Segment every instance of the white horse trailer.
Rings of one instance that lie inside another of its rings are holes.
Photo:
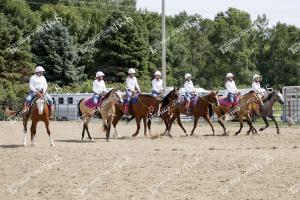
[[[285,103],[284,105],[283,118],[284,122],[287,122],[291,124],[300,124],[300,86],[284,86],[283,89],[283,94]]]
[[[78,117],[78,104],[81,99],[91,97],[93,96],[93,93],[71,93],[59,94],[55,93],[51,95],[55,105],[55,120],[76,120]]]

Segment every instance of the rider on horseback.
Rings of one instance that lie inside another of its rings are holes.
[[[191,79],[192,79],[192,75],[190,73],[186,73],[185,76],[185,81],[184,85],[185,93],[185,97],[187,101],[185,107],[187,109],[187,113],[191,112],[190,111],[190,104],[191,98],[195,96],[196,94],[196,93],[193,83]]]
[[[231,73],[227,73],[226,75],[226,79],[225,88],[227,89],[228,95],[228,100],[232,103],[234,103],[236,100],[236,96],[240,93],[237,88],[234,80],[234,75]]]
[[[256,73],[253,77],[252,87],[252,91],[256,92],[257,93],[263,94],[267,92],[266,91],[263,87],[262,89],[260,84],[261,78],[261,76],[257,74]]]
[[[134,75],[135,75],[135,69],[131,68],[128,71],[128,76],[126,80],[126,86],[127,84],[126,91],[126,98],[127,100],[125,104],[125,108],[124,111],[125,115],[129,115],[129,105],[131,98],[135,92],[141,93],[139,92],[141,92],[138,84],[137,79]]]
[[[93,83],[93,90],[94,94],[93,97],[93,101],[94,105],[98,105],[99,102],[107,92],[107,89],[105,83],[103,79],[105,75],[103,72],[99,71],[96,74],[96,78]]]
[[[50,108],[50,117],[54,108],[53,101],[50,95],[46,93],[46,92],[48,85],[46,80],[44,76],[43,77],[43,72],[45,72],[44,68],[40,66],[37,66],[35,69],[35,74],[31,76],[29,84],[30,90],[31,90],[26,98],[24,105],[24,110],[26,110],[26,111],[30,109],[30,106],[35,96],[40,97],[41,97],[45,96],[47,101]]]
[[[154,97],[158,97],[159,96],[164,92],[163,83],[162,79],[159,77],[161,77],[161,73],[160,71],[156,71],[154,75],[155,75],[155,77],[152,81],[152,94]]]

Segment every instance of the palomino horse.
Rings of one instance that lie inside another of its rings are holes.
[[[33,101],[32,102],[31,107],[29,111],[12,111],[7,108],[6,109],[6,114],[10,116],[17,115],[22,115],[23,119],[23,130],[24,134],[23,143],[25,147],[27,144],[26,136],[27,134],[27,125],[30,115],[32,120],[31,131],[31,140],[32,146],[36,146],[35,136],[36,134],[36,129],[37,123],[42,120],[45,124],[48,136],[49,136],[51,146],[54,146],[54,143],[51,137],[51,133],[49,127],[49,110],[49,106],[48,106],[44,97],[35,97]]]
[[[90,140],[92,140],[92,139],[89,132],[88,125],[89,122],[92,116],[97,109],[100,113],[102,118],[103,124],[103,129],[106,133],[106,138],[107,142],[110,136],[110,130],[113,119],[115,115],[115,104],[120,102],[122,103],[123,102],[122,97],[120,90],[114,89],[113,89],[103,97],[102,103],[98,105],[98,107],[92,109],[86,106],[85,102],[89,100],[87,99],[81,99],[78,104],[79,110],[80,119],[84,122],[83,126],[82,135],[82,141],[84,138],[84,134],[86,129]]]
[[[260,128],[259,131],[262,131],[269,127],[269,123],[267,119],[268,117],[272,119],[276,125],[277,133],[278,134],[280,133],[278,124],[277,123],[273,114],[273,106],[275,102],[277,102],[281,104],[284,104],[284,100],[282,95],[280,92],[274,91],[271,93],[270,93],[264,102],[262,108],[259,113],[255,112],[254,113],[259,117],[261,116],[266,125],[265,126],[265,127]]]
[[[238,135],[241,131],[243,127],[243,122],[244,116],[250,128],[247,132],[248,135],[252,130],[252,133],[256,134],[257,130],[253,127],[252,122],[250,118],[250,114],[253,109],[255,109],[257,104],[262,105],[261,97],[257,94],[253,92],[244,95],[240,97],[240,102],[232,109],[227,105],[220,103],[219,107],[214,107],[214,111],[217,115],[219,124],[223,127],[224,133],[224,135],[228,135],[229,132],[227,130],[224,124],[226,120],[227,116],[237,116],[239,120],[240,124],[240,129],[234,135]]]
[[[131,135],[134,137],[138,135],[140,128],[141,119],[143,119],[144,127],[144,134],[147,138],[147,119],[150,113],[158,112],[161,101],[159,99],[148,94],[141,94],[136,97],[132,97],[137,99],[132,101],[137,101],[135,102],[130,104],[130,111],[131,113],[135,118],[137,124],[137,128],[135,132]],[[113,124],[115,130],[115,134],[119,136],[116,129],[116,126],[119,120],[123,117],[125,105],[123,104],[116,104],[115,107],[116,111],[116,115],[113,120],[112,124]]]
[[[194,98],[197,98],[194,105],[192,105],[192,110],[191,114],[194,118],[194,125],[191,134],[192,136],[197,125],[199,118],[202,117],[208,122],[211,127],[214,136],[215,132],[215,131],[210,119],[213,113],[213,109],[212,107],[216,104],[217,107],[219,104],[217,94],[218,96],[218,91],[215,92],[213,91],[208,94],[204,96],[199,96]],[[177,122],[186,135],[187,137],[188,135],[186,131],[182,125],[180,117],[180,114],[188,114],[186,109],[185,107],[185,103],[179,103],[174,109],[172,118],[170,119],[169,130],[171,130],[172,123],[173,123],[176,118]],[[171,137],[170,133],[167,135]]]

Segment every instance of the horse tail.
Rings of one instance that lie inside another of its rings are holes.
[[[80,118],[82,115],[82,113],[80,109],[80,106],[81,102],[85,99],[81,99],[78,104],[78,114]]]
[[[5,114],[9,117],[16,115],[18,112],[16,111],[10,110],[7,106],[5,109]]]
[[[213,113],[213,109],[211,104],[209,104],[209,117],[212,117]]]

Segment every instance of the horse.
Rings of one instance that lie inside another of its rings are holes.
[[[253,126],[250,116],[251,111],[255,108],[257,104],[262,105],[261,97],[257,94],[253,92],[251,92],[243,95],[239,97],[240,99],[239,103],[233,104],[235,105],[233,109],[231,109],[228,105],[224,104],[223,103],[225,98],[227,98],[227,97],[220,99],[220,104],[218,107],[214,107],[214,111],[217,115],[219,124],[223,127],[224,132],[223,135],[228,135],[229,133],[226,128],[224,124],[226,120],[227,116],[232,116],[236,115],[238,117],[240,124],[240,129],[234,135],[238,135],[241,131],[243,127],[243,120],[245,116],[246,121],[250,128],[247,132],[248,135],[252,131],[253,135],[257,133],[257,131]]]
[[[171,130],[172,123],[173,123],[176,118],[177,122],[185,134],[188,136],[187,132],[182,125],[180,117],[180,114],[192,115],[194,118],[194,124],[193,128],[191,132],[191,136],[193,135],[198,122],[199,118],[202,117],[208,122],[211,127],[213,134],[214,135],[215,135],[215,131],[210,119],[213,113],[213,106],[219,106],[218,96],[218,91],[212,91],[208,94],[203,96],[198,96],[194,97],[197,99],[191,100],[195,102],[193,106],[192,104],[192,109],[191,113],[187,113],[187,110],[184,102],[182,102],[178,104],[177,105],[173,111],[173,115],[170,120],[169,126],[169,130]],[[167,136],[172,137],[170,133],[170,131]]]
[[[277,134],[280,134],[278,123],[277,123],[273,114],[273,106],[275,102],[277,102],[281,104],[284,104],[284,100],[282,95],[281,93],[277,91],[273,91],[272,93],[268,94],[268,96],[264,102],[261,109],[258,113],[254,111],[253,114],[259,117],[263,117],[262,118],[265,124],[265,126],[260,128],[259,131],[262,131],[269,127],[268,117],[272,119],[274,122],[276,126],[277,132]]]
[[[88,124],[92,116],[97,110],[99,111],[102,118],[103,124],[103,129],[106,133],[106,141],[110,140],[109,139],[111,126],[113,118],[115,114],[115,104],[119,102],[123,102],[122,98],[121,93],[120,91],[116,89],[112,89],[104,96],[101,104],[95,106],[97,107],[92,109],[87,106],[86,103],[90,99],[81,99],[78,104],[79,115],[81,120],[84,122],[83,125],[82,136],[81,140],[83,140],[85,131],[86,129],[89,138],[91,141],[93,140],[90,135]]]
[[[147,119],[150,113],[158,112],[161,101],[160,99],[152,96],[153,95],[147,94],[138,94],[137,97],[133,97],[131,100],[130,107],[130,112],[134,117],[136,121],[137,127],[136,131],[132,134],[132,138],[138,135],[140,128],[141,119],[143,120],[144,126],[144,134],[147,138]],[[124,114],[125,105],[123,104],[116,104],[115,106],[116,114],[114,118],[112,123],[115,131],[115,134],[119,137],[116,127],[117,124]]]
[[[166,128],[163,134],[161,135],[165,135],[168,131],[168,136],[170,133],[170,127],[169,127],[171,116],[173,113],[174,109],[178,102],[180,96],[179,89],[180,88],[177,88],[173,87],[173,91],[172,89],[162,100],[161,106],[158,113],[155,115],[149,116],[148,123],[148,128],[150,133],[151,129],[151,120],[153,116],[159,117],[164,121]]]
[[[23,131],[24,135],[23,140],[23,145],[26,146],[27,144],[27,138],[26,140],[27,132],[27,124],[30,116],[31,116],[32,122],[31,129],[30,127],[31,133],[31,140],[32,146],[36,146],[35,136],[36,134],[36,129],[37,123],[42,120],[45,124],[46,129],[48,134],[51,146],[55,146],[53,140],[51,136],[51,132],[49,126],[50,110],[48,104],[47,106],[47,102],[43,96],[39,97],[35,96],[34,100],[32,101],[31,106],[29,110],[13,111],[7,108],[6,108],[5,112],[8,116],[21,115],[22,115],[23,121]]]

